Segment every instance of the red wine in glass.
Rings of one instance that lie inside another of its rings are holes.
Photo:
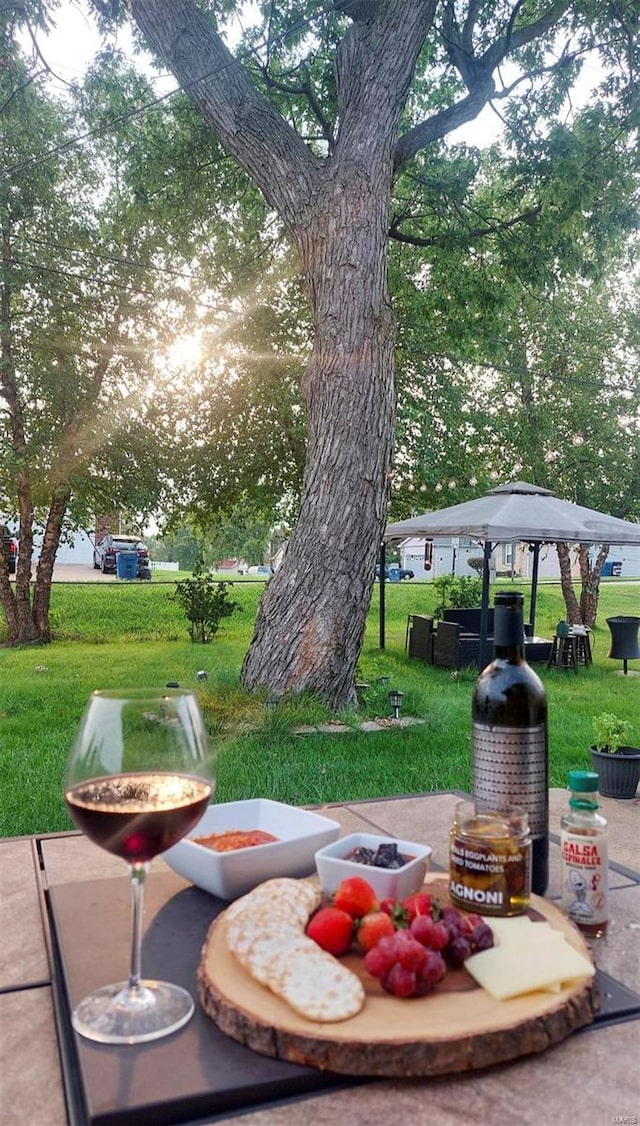
[[[79,829],[97,845],[131,863],[144,863],[172,847],[196,825],[211,799],[212,786],[201,778],[160,773],[156,774],[135,774],[100,778],[78,784],[65,794],[65,799],[70,813]]]
[[[101,987],[82,1000],[72,1013],[73,1028],[86,1038],[108,1044],[137,1044],[163,1037],[181,1028],[191,1017],[195,1005],[190,993],[175,984],[141,978],[141,955],[144,885],[150,860],[174,845],[196,825],[213,795],[215,779],[212,756],[197,699],[192,691],[176,689],[137,689],[94,692],[85,710],[65,771],[64,794],[69,813],[80,830],[98,846],[122,858],[129,865],[133,907],[133,933],[129,979]]]

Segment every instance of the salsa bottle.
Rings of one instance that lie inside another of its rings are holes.
[[[532,840],[532,891],[542,896],[548,883],[548,748],[546,695],[541,680],[524,659],[523,596],[521,592],[502,591],[496,594],[494,604],[494,658],[482,672],[475,685],[472,702],[472,772],[473,796],[478,809],[500,810],[513,805],[522,807],[528,814]]]
[[[598,775],[589,771],[573,770],[568,773],[568,787],[571,792],[568,811],[561,817],[562,901],[562,905],[574,923],[590,936],[599,937],[605,934],[608,920],[607,897],[608,893],[607,850],[607,821],[597,812]]]

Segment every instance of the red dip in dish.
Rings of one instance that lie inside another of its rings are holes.
[[[268,832],[258,829],[250,830],[231,830],[218,834],[211,834],[207,836],[192,838],[193,842],[217,852],[226,852],[238,849],[276,842],[280,839]]]

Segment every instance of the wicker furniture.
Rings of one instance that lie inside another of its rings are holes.
[[[443,610],[442,620],[446,622],[456,622],[464,633],[476,634],[480,635],[481,625],[481,610],[478,606],[471,608],[447,608]],[[494,610],[492,607],[487,610],[487,632],[488,636],[493,636],[494,628]]]
[[[442,620],[438,626],[434,641],[433,660],[434,665],[457,669],[467,666],[473,666],[478,667],[480,656],[480,638],[478,634],[464,634],[459,623]]]
[[[434,638],[435,634],[434,623],[434,617],[426,615],[412,614],[408,616],[406,644],[409,657],[422,659],[429,664],[433,663]]]

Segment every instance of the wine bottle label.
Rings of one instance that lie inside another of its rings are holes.
[[[562,906],[577,925],[588,926],[605,923],[607,919],[607,840],[604,834],[595,835],[563,831],[561,835],[562,878]]]
[[[545,724],[522,727],[483,724],[474,721],[472,735],[473,794],[477,804],[496,810],[514,804],[522,807],[528,812],[532,838],[546,836],[548,829],[547,737]]]

